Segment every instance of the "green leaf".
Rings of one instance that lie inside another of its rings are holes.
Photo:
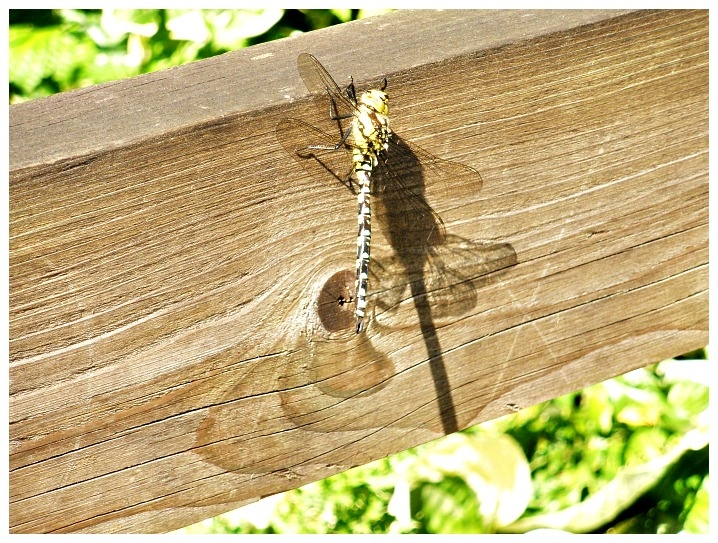
[[[424,483],[417,486],[411,493],[411,509],[412,515],[422,527],[420,531],[425,533],[444,534],[483,533],[484,529],[481,518],[478,514],[479,506],[476,496],[462,478],[449,476],[436,483]]]
[[[686,533],[705,534],[709,533],[709,478],[707,475],[702,481],[701,485],[696,494],[692,506],[688,509],[683,528]]]
[[[264,9],[262,10],[245,10],[223,11],[207,15],[207,21],[213,37],[213,44],[216,49],[233,50],[244,46],[248,39],[264,34],[277,24],[284,14],[284,9]]]
[[[86,62],[91,61],[95,52],[94,44],[87,38],[79,38],[72,34],[68,26],[54,26],[38,28],[26,25],[10,27],[10,82],[16,85],[28,94],[37,88],[44,79],[53,79],[62,90],[73,87],[76,74]]]

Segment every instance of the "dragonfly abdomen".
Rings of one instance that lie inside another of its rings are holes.
[[[358,225],[356,267],[355,301],[356,332],[360,333],[363,328],[363,322],[367,301],[366,301],[370,254],[371,234],[370,178],[371,169],[365,169],[366,163],[358,163],[354,166],[358,187],[357,199],[358,203]],[[369,160],[369,166],[371,166],[371,158],[366,156]]]

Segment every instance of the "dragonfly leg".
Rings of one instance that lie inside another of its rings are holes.
[[[352,132],[352,127],[351,124],[343,134],[341,139],[336,145],[332,146],[311,145],[306,147],[305,149],[309,149],[322,150],[337,150],[341,148],[344,144],[349,136]],[[304,150],[304,149],[301,149],[297,151]]]

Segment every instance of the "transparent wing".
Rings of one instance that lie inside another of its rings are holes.
[[[416,155],[409,152],[409,148],[394,144],[389,146],[387,152],[374,170],[372,193],[376,196],[374,208],[376,216],[387,226],[386,233],[390,244],[398,250],[402,247],[421,247],[442,245],[447,234],[443,221],[433,208],[426,202],[425,195],[426,182],[424,169]]]
[[[378,196],[380,207],[378,214],[382,217],[382,221],[391,225],[391,229],[395,234],[392,245],[397,246],[403,241],[410,245],[437,246],[443,244],[446,236],[444,224],[441,218],[426,202],[425,193],[426,187],[432,187],[442,196],[447,196],[453,187],[463,187],[462,191],[474,195],[481,189],[482,181],[480,174],[472,168],[456,162],[440,159],[416,145],[409,144],[394,134],[387,150],[384,162],[378,165],[374,193]]]
[[[337,143],[339,138],[330,135],[316,127],[297,119],[284,119],[278,123],[276,130],[277,139],[288,153],[314,178],[334,182],[338,181],[351,188],[351,176],[353,171],[350,145],[346,143],[336,150],[330,149],[312,149],[307,146],[334,147]]]
[[[395,153],[400,156],[409,153],[414,155],[423,168],[427,185],[435,185],[443,187],[449,190],[454,190],[461,186],[461,193],[475,195],[483,188],[483,180],[478,171],[471,167],[455,161],[438,158],[414,143],[410,143],[395,135],[396,140],[395,145],[399,148]]]
[[[340,117],[347,118],[351,116],[356,109],[356,105],[346,92],[343,92],[319,61],[312,55],[307,53],[303,53],[299,55],[297,62],[299,73],[305,85],[310,92],[315,95],[315,101],[329,117],[329,98],[334,102],[335,111]]]
[[[374,265],[370,272],[370,282],[373,286],[370,296],[377,311],[376,317],[384,324],[390,326],[401,325],[402,320],[397,317],[403,304],[414,305],[410,284],[420,281],[425,288],[424,294],[432,309],[433,317],[438,325],[445,319],[451,320],[468,314],[478,303],[478,289],[499,279],[495,273],[515,265],[517,260],[516,253],[510,245],[473,241],[453,235],[448,235],[443,246],[416,253],[413,259],[406,256],[377,254]]]

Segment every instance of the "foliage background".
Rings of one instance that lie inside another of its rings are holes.
[[[710,369],[705,349],[634,372],[309,485],[184,529],[193,533],[453,533],[524,532],[541,528],[574,532],[651,533],[708,533],[708,377]],[[72,89],[167,68],[266,41],[371,15],[361,10],[9,10],[10,65],[9,70],[10,103],[16,103]]]
[[[138,10],[9,10],[10,66],[10,102],[14,103],[103,82],[119,79],[163,69],[261,43],[375,14],[375,11],[343,9],[323,10],[209,10],[154,9]]]

